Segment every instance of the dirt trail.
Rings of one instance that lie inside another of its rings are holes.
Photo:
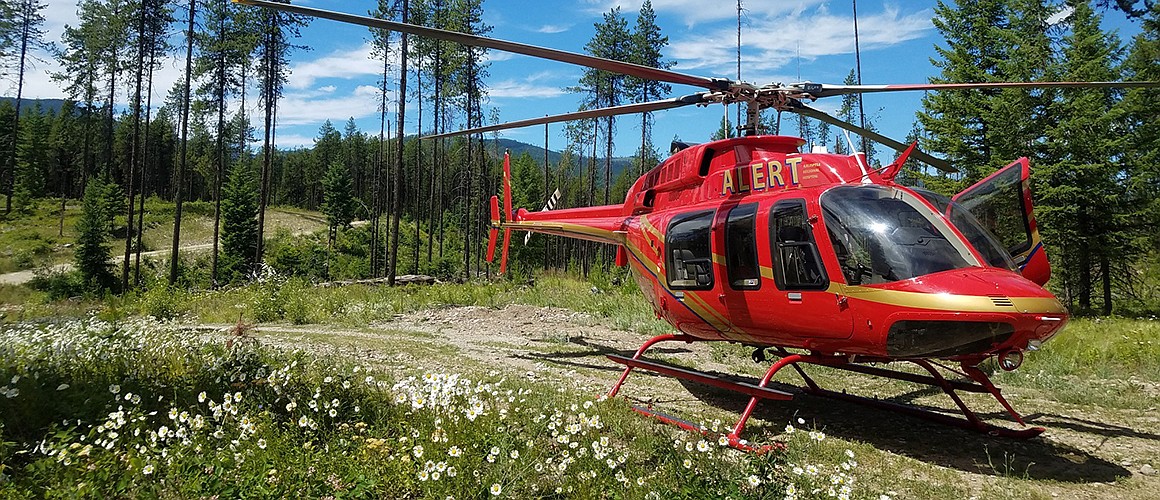
[[[34,278],[37,270],[25,270],[15,272],[0,274],[0,284],[19,285],[29,282]],[[171,247],[152,251],[142,252],[140,257],[144,260],[162,257],[167,258],[171,252]],[[202,252],[212,249],[212,243],[186,245],[180,246],[181,252]],[[69,263],[56,264],[50,268],[54,272],[67,272],[72,270],[74,266]],[[120,254],[110,258],[109,262],[115,264],[123,263],[124,255]],[[310,234],[313,230],[300,229],[293,232],[292,236],[299,236]],[[311,216],[276,210],[271,210],[276,212],[290,214],[310,220],[315,219]],[[367,224],[367,221],[353,221],[352,226],[356,227]]]
[[[745,432],[769,440],[787,423],[801,416],[824,428],[831,436],[870,444],[883,452],[960,472],[971,489],[988,497],[1009,478],[1035,481],[1031,487],[1047,496],[1063,498],[1160,498],[1160,478],[1153,472],[1160,467],[1160,416],[1154,411],[1103,408],[1063,403],[1038,390],[1007,386],[1005,393],[1031,424],[1049,428],[1043,437],[1024,441],[989,437],[877,409],[805,395],[795,387],[800,382],[787,372],[775,378],[777,388],[795,393],[794,401],[762,403]],[[617,379],[622,367],[604,358],[605,353],[631,355],[644,339],[642,335],[611,328],[595,317],[566,309],[513,305],[498,310],[480,307],[458,307],[415,312],[364,328],[261,325],[258,335],[264,344],[330,354],[392,371],[462,369],[464,356],[477,364],[568,385],[600,395]],[[624,392],[640,399],[655,401],[660,409],[692,420],[734,419],[748,399],[730,393],[637,371],[630,377]],[[740,348],[719,344],[661,344],[649,351],[650,357],[670,360],[708,372],[758,374],[765,369],[752,363]],[[940,392],[853,374],[810,372],[821,384],[937,409],[953,407]],[[991,422],[1010,420],[990,398],[965,394],[967,402]],[[229,325],[207,325],[202,327],[224,329]]]

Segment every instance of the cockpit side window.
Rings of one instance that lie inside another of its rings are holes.
[[[679,215],[670,223],[666,232],[666,248],[667,260],[666,271],[669,287],[675,290],[704,290],[713,288],[713,282],[711,240],[711,228],[714,215],[713,210]]]
[[[820,259],[808,219],[804,199],[779,201],[772,209],[770,220],[770,232],[772,242],[774,275],[778,290],[817,290],[827,288],[829,283]]]

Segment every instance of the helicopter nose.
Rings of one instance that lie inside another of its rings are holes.
[[[974,268],[941,272],[913,279],[875,286],[876,292],[865,296],[868,300],[897,307],[871,307],[863,313],[869,318],[878,315],[885,330],[885,351],[892,357],[984,358],[995,354],[1017,367],[1023,350],[1033,350],[1056,333],[1066,324],[1068,317],[1066,309],[1051,293],[1016,273],[998,268]]]

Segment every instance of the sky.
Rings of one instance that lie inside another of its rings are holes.
[[[376,90],[381,64],[370,59],[369,34],[365,28],[314,18],[297,43],[310,48],[291,53],[289,79],[279,109],[277,144],[281,148],[310,147],[326,119],[340,130],[352,116],[362,131],[375,132],[379,129]],[[852,5],[850,1],[796,0],[742,0],[741,80],[757,84],[811,82],[840,84],[855,65]],[[934,2],[862,0],[857,7],[863,84],[924,83],[939,72],[930,62],[936,45],[946,45],[931,22]],[[737,79],[737,3],[697,0],[653,0],[657,23],[670,41],[662,53],[675,64],[672,70],[696,75]],[[632,28],[641,1],[583,0],[572,2],[510,0],[485,0],[483,20],[493,27],[490,37],[581,53],[603,14],[618,6]],[[575,111],[581,96],[564,90],[576,84],[585,68],[490,50],[485,85],[489,88],[485,116],[494,108],[502,122]],[[653,140],[663,156],[674,136],[688,142],[705,142],[718,127],[724,111],[720,104],[707,107],[687,107],[656,113]],[[921,103],[922,92],[865,95],[864,110],[884,134],[902,141],[910,130]],[[43,51],[26,76],[24,95],[30,98],[64,98],[64,93],[49,75],[60,67]],[[64,26],[77,24],[75,3],[69,0],[48,0],[45,15],[46,40],[59,42]],[[155,78],[153,103],[159,103],[181,77],[184,49],[166,59]],[[640,141],[639,117],[627,116],[617,121],[616,155],[633,155]],[[364,15],[377,1],[297,0],[301,5]],[[1105,12],[1105,28],[1117,30],[1124,43],[1140,30],[1117,11]],[[504,131],[503,137],[543,146],[543,125]],[[549,149],[560,150],[565,146],[562,123],[549,126]],[[262,123],[253,84],[246,105],[254,123]],[[409,103],[405,128],[410,135],[418,130],[416,104]],[[813,103],[815,107],[833,113],[841,103],[836,96]],[[696,92],[699,88],[673,85],[673,97]],[[15,82],[0,82],[0,94],[15,95]],[[184,47],[183,33],[174,33],[173,44]],[[430,110],[424,109],[424,129],[429,129]],[[889,162],[894,152],[885,152],[878,159]],[[796,127],[783,125],[783,132],[793,133]]]

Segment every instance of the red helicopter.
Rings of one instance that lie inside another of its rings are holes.
[[[683,97],[545,117],[426,137],[435,138],[557,122],[717,103],[747,105],[745,136],[697,145],[674,144],[674,154],[633,183],[623,204],[532,212],[522,208],[513,211],[508,157],[504,163],[504,207],[492,196],[489,262],[495,254],[499,229],[504,230],[500,273],[505,269],[511,230],[538,232],[616,245],[616,264],[628,268],[658,316],[678,331],[648,339],[632,357],[609,355],[609,359],[627,367],[607,395],[614,397],[634,367],[743,393],[752,399],[726,437],[733,448],[754,450],[741,434],[757,403],[762,399],[789,400],[793,395],[767,386],[779,371],[789,365],[804,379],[806,393],[880,406],[985,433],[1026,439],[1043,433],[1043,427],[1028,427],[978,365],[992,357],[1004,371],[1020,367],[1025,351],[1036,349],[1068,323],[1068,311],[1044,286],[1051,274],[1032,208],[1028,159],[1022,158],[951,198],[894,182],[904,163],[911,158],[953,172],[946,162],[874,132],[837,119],[805,104],[821,97],[874,92],[1053,87],[1110,88],[1159,86],[1158,82],[1034,82],[840,86],[812,83],[757,85],[720,78],[708,78],[519,43],[372,18],[261,0],[234,0],[241,3],[571,63],[633,76],[706,89]],[[797,113],[837,126],[903,152],[891,165],[872,170],[864,154],[843,155],[801,151],[804,139],[760,134],[759,115],[765,109]],[[812,364],[929,385],[942,389],[963,413],[963,418],[821,388],[802,368]],[[758,384],[746,383],[641,358],[655,343],[726,341],[753,347],[755,361],[777,357]],[[1013,429],[984,422],[957,396],[960,391],[991,394],[1023,428]],[[700,426],[636,405],[636,411],[695,432],[705,432]],[[898,362],[919,366],[926,374],[889,369],[874,365]]]

